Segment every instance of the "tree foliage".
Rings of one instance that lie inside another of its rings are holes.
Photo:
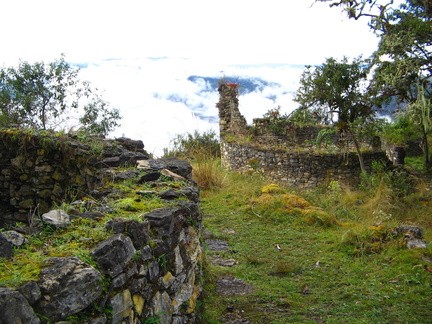
[[[80,119],[81,129],[100,135],[107,135],[114,127],[119,126],[118,122],[120,118],[118,110],[110,108],[108,103],[102,100],[96,89],[92,89],[89,83],[78,80],[79,69],[73,68],[67,63],[62,55],[60,59],[50,63],[38,62],[32,64],[21,61],[16,68],[12,67],[0,69],[0,121],[1,125],[15,124],[25,127],[40,129],[55,129],[64,125],[73,113],[84,113]]]
[[[331,2],[330,6],[338,6],[347,12],[349,17],[357,19],[364,17],[369,18],[369,26],[380,38],[379,46],[373,56],[374,75],[371,83],[370,92],[375,96],[375,105],[381,105],[392,101],[396,101],[400,110],[400,114],[419,129],[422,137],[425,165],[430,165],[428,142],[428,137],[432,131],[431,111],[432,75],[432,2],[428,0],[408,0],[402,3],[391,0],[361,0],[353,1],[341,0]],[[315,0],[321,2],[328,2],[328,0]]]
[[[333,58],[328,58],[325,63],[316,67],[307,66],[301,77],[300,82],[300,88],[298,89],[294,100],[299,103],[301,107],[306,107],[313,111],[316,116],[323,122],[327,124],[334,122],[334,115],[337,115],[337,123],[340,128],[344,128],[357,119],[367,117],[372,114],[372,110],[365,96],[366,91],[364,85],[367,75],[367,69],[364,61],[360,59],[355,59],[351,64],[346,57],[340,63]]]
[[[356,129],[362,129],[359,126],[369,120],[374,113],[366,95],[366,89],[365,84],[367,76],[367,67],[364,61],[359,58],[350,63],[346,57],[340,63],[333,58],[328,58],[324,64],[316,67],[307,67],[303,73],[300,80],[300,87],[297,92],[294,100],[298,102],[301,107],[312,110],[317,119],[326,124],[334,124],[342,134],[348,134],[356,147],[362,171],[365,172],[364,166],[359,144],[356,133]],[[333,120],[335,114],[337,119]]]

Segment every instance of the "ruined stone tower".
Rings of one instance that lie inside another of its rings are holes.
[[[245,133],[246,129],[246,122],[245,118],[241,115],[239,110],[238,89],[239,84],[235,83],[220,83],[218,90],[220,94],[220,98],[218,103],[216,105],[219,111],[220,128],[220,132],[221,140],[225,139],[227,135],[240,135]]]

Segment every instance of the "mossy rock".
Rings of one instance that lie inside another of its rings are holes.
[[[278,185],[276,184],[272,184],[265,186],[261,188],[261,192],[264,193],[282,194],[285,193],[285,190]]]

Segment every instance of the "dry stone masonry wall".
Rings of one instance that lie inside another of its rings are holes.
[[[37,212],[42,213],[46,212],[54,202],[60,206],[62,202],[90,191],[96,186],[101,184],[102,179],[100,170],[109,167],[123,166],[133,164],[139,159],[145,159],[149,157],[144,151],[142,142],[123,138],[115,140],[105,140],[101,139],[93,145],[88,144],[91,140],[80,141],[77,136],[60,135],[52,132],[44,132],[26,131],[18,129],[6,129],[0,131],[0,208],[0,226],[14,223],[18,221],[27,222],[33,213]]]
[[[252,146],[242,144],[228,143],[221,143],[221,149],[222,161],[225,168],[233,171],[248,172],[252,171],[261,172],[276,182],[281,182],[301,188],[312,188],[323,184],[327,184],[334,179],[351,185],[355,185],[359,183],[360,165],[356,153],[350,152],[346,154],[322,154],[307,152],[292,152],[284,150],[270,149],[262,149]],[[386,161],[386,156],[384,152],[370,152],[364,154],[365,163],[368,167],[369,172],[373,161],[378,160]]]
[[[325,184],[332,180],[336,180],[351,185],[356,185],[360,180],[361,168],[356,154],[343,148],[351,148],[348,142],[334,134],[329,133],[330,147],[317,148],[316,140],[319,132],[329,128],[325,126],[304,126],[300,127],[288,121],[284,122],[272,123],[269,118],[254,119],[253,126],[248,126],[239,111],[236,84],[223,84],[219,86],[220,99],[217,105],[219,110],[221,143],[221,153],[222,165],[226,168],[233,171],[247,172],[254,171],[261,172],[275,181],[304,188],[311,188]],[[370,171],[373,161],[382,161],[385,165],[390,162],[385,153],[375,140],[365,144],[370,148],[363,153],[366,169]]]
[[[79,237],[72,236],[69,244],[84,243],[89,247],[86,257],[70,256],[46,256],[37,279],[28,281],[16,287],[0,284],[0,323],[78,323],[98,324],[111,323],[198,323],[202,276],[203,253],[200,240],[202,228],[198,188],[191,178],[192,169],[189,163],[173,158],[152,160],[144,150],[142,142],[123,138],[112,141],[103,141],[103,148],[95,155],[92,148],[74,138],[67,138],[67,145],[57,143],[42,150],[39,135],[35,138],[26,133],[13,139],[8,135],[3,138],[2,165],[3,205],[9,201],[18,202],[11,205],[12,215],[24,215],[38,204],[45,202],[48,210],[54,202],[67,200],[67,188],[71,187],[93,196],[92,200],[75,200],[66,214],[65,210],[53,210],[43,214],[38,223],[20,227],[9,225],[0,232],[0,256],[12,261],[28,245],[49,225],[55,233],[67,234],[68,228],[76,222],[84,222],[90,226],[104,225],[106,238],[98,241],[88,233],[81,233]],[[147,199],[160,200],[164,206],[132,217],[126,212],[118,214],[110,206],[110,202],[123,196],[132,197],[132,202],[141,203]],[[124,194],[109,184],[129,182],[132,188],[144,187],[150,190],[133,189]],[[27,206],[19,203],[27,200],[32,202]],[[15,162],[19,156],[26,157],[19,163]],[[138,167],[117,169],[126,165]],[[43,190],[47,191],[46,197],[39,194]],[[24,193],[23,186],[28,188],[25,195],[17,192]],[[48,238],[46,245],[53,244]],[[7,216],[2,222],[8,223]]]
[[[238,108],[239,102],[238,97],[238,88],[239,84],[233,83],[220,83],[218,90],[220,94],[220,99],[217,105],[219,112],[220,132],[222,137],[225,137],[229,135],[241,135],[245,133],[247,126],[245,118],[241,114]]]

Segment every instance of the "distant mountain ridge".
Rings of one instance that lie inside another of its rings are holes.
[[[269,86],[273,87],[274,86],[281,86],[277,83],[269,82],[257,77],[252,77],[248,78],[242,77],[223,77],[227,83],[240,83],[239,90],[239,94],[242,95],[250,93],[256,91],[262,91],[265,87]],[[207,91],[217,91],[218,87],[218,83],[221,78],[219,77],[209,77],[205,76],[192,75],[187,78],[187,80],[198,84],[201,80],[207,83],[209,87]]]

